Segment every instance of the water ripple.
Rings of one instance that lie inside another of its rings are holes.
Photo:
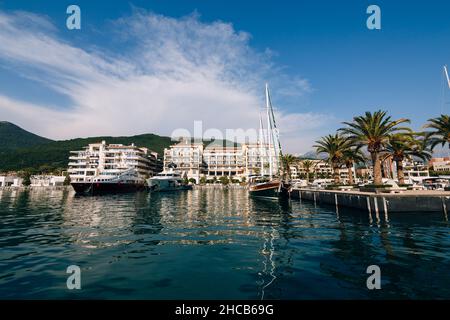
[[[450,298],[450,281],[448,276],[450,239],[448,222],[439,214],[413,214],[391,215],[388,221],[382,218],[375,222],[367,213],[341,209],[338,215],[332,207],[319,207],[307,202],[293,201],[284,202],[251,199],[244,190],[215,190],[160,194],[143,193],[92,197],[79,197],[68,191],[0,191],[0,298],[90,298],[113,299],[117,298],[156,299],[196,298],[215,299],[300,299],[435,298]],[[66,267],[72,264],[80,265],[82,272],[82,290],[75,293],[66,289]],[[382,291],[368,291],[366,287],[366,267],[372,264],[378,264],[382,270]]]

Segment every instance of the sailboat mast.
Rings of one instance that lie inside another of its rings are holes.
[[[264,176],[264,157],[265,153],[263,152],[265,147],[264,129],[263,125],[262,116],[260,112],[260,123],[259,142],[259,149],[261,168],[261,175]]]
[[[266,98],[268,101],[268,107],[269,109],[272,126],[271,127],[271,133],[274,145],[274,149],[277,159],[277,170],[279,175],[281,176],[283,163],[282,159],[283,155],[281,145],[279,138],[279,134],[278,129],[276,125],[274,113],[271,101],[269,90],[267,84],[266,85],[266,93],[267,97]]]
[[[266,83],[265,91],[266,97],[266,103],[267,123],[268,142],[269,160],[269,175],[271,179],[273,175],[273,167],[272,146],[272,137],[273,139],[272,132],[272,127],[270,119],[270,108],[269,93],[268,84]]]
[[[444,73],[446,77],[447,83],[450,90],[450,80],[447,67],[448,66],[444,65]]]

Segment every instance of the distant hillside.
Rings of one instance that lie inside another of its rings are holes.
[[[101,137],[79,138],[70,140],[54,141],[32,134],[10,123],[2,122],[0,128],[0,171],[15,171],[23,169],[33,169],[37,171],[49,171],[66,168],[70,151],[75,150],[79,150],[91,143],[100,142],[104,140],[108,143],[118,143],[128,145],[132,143],[140,147],[146,147],[161,154],[165,148],[172,144],[171,138],[150,134],[145,134],[127,137],[115,137],[105,136]]]
[[[25,130],[16,125],[9,122],[4,121],[0,121],[0,149],[13,149],[34,146],[47,143],[52,141],[52,140],[36,135]]]
[[[305,153],[301,155],[300,154],[300,158],[305,159],[322,159],[326,158],[326,155],[320,154],[319,155],[314,151],[310,151]]]

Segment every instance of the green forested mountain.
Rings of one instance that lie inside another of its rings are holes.
[[[145,134],[127,137],[112,137],[106,136],[100,137],[80,138],[68,140],[54,141],[38,136],[26,131],[15,125],[7,122],[0,122],[0,172],[24,170],[45,171],[49,172],[67,167],[68,159],[71,150],[79,150],[91,143],[100,142],[104,140],[108,143],[115,143],[128,144],[135,143],[136,146],[145,147],[157,152],[162,155],[163,149],[172,143],[170,138],[151,134]]]
[[[38,136],[23,129],[16,125],[9,122],[4,121],[0,121],[0,149],[14,149],[22,147],[28,147],[42,144],[47,143],[52,141],[52,140]]]

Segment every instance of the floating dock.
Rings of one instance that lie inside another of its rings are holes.
[[[345,207],[362,210],[367,212],[382,213],[387,214],[393,212],[443,212],[446,217],[447,212],[450,207],[450,191],[434,191],[430,190],[420,191],[406,191],[402,193],[373,193],[357,191],[323,190],[302,188],[291,191],[291,199],[297,199],[311,201],[317,204],[323,204],[332,205],[338,207]]]

